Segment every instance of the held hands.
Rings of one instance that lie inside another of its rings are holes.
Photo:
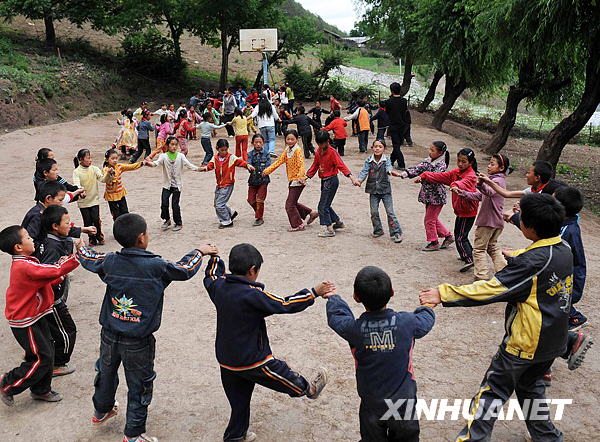
[[[361,182],[357,179],[352,176],[350,176],[350,179],[353,185],[359,187],[361,186]]]
[[[82,233],[85,233],[89,235],[94,235],[98,232],[97,231],[95,226],[85,226],[87,227],[82,227]]]
[[[479,173],[477,174],[479,183],[483,182],[484,183],[488,184],[492,183],[492,180],[486,175],[482,173]]]
[[[208,170],[207,166],[202,166],[197,170],[200,172],[206,172]]]
[[[422,181],[422,180],[421,176],[418,176],[414,179],[414,183],[421,183]]]
[[[463,191],[457,187],[453,186],[454,187],[450,187],[450,191],[457,194],[458,195],[462,195],[462,193]]]
[[[438,288],[431,288],[426,290],[422,290],[419,296],[421,306],[424,305],[432,308],[441,303],[441,297]]]
[[[85,243],[83,239],[81,238],[79,238],[75,241],[74,246],[76,251],[80,249],[81,247],[85,247]]]
[[[403,173],[401,173],[395,170],[391,170],[393,171],[390,171],[390,175],[391,175],[395,177],[406,178],[403,175]]]
[[[301,185],[305,186],[307,182],[307,180],[305,177],[304,179],[300,179],[299,182]]]
[[[253,172],[257,169],[255,167],[250,164],[246,164],[248,165],[246,167],[249,172]]]
[[[321,296],[325,299],[327,299],[334,294],[336,294],[335,291],[335,286],[333,282],[329,281],[323,281],[314,287],[314,291],[316,292],[317,296]]]
[[[513,257],[514,249],[508,248],[502,250],[502,255],[506,258]]]
[[[204,255],[217,255],[219,252],[217,246],[213,244],[208,243],[208,244],[201,245],[198,249]]]

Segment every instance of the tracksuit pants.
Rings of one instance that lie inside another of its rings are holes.
[[[126,197],[122,197],[119,201],[108,201],[109,208],[114,221],[120,216],[129,213]]]
[[[320,225],[325,226],[329,226],[341,220],[339,217],[331,206],[339,186],[339,179],[337,175],[334,176],[328,177],[321,180],[321,194],[318,206]]]
[[[490,440],[494,424],[500,408],[511,396],[515,392],[524,414],[527,428],[533,440],[537,442],[550,441],[563,441],[563,435],[553,424],[549,415],[549,407],[531,405],[530,401],[536,399],[545,400],[545,384],[541,379],[553,363],[553,359],[541,362],[536,362],[514,356],[500,349],[493,358],[481,384],[480,390],[471,401],[470,413],[472,418],[459,434],[457,439],[464,441],[479,441]]]
[[[401,147],[403,143],[404,133],[405,128],[396,128],[390,127],[388,132],[391,138],[392,144],[392,152],[390,158],[392,165],[397,162],[397,168],[405,168],[405,160],[402,152]]]
[[[255,383],[273,390],[287,394],[292,397],[300,397],[306,395],[309,390],[309,382],[301,375],[293,371],[284,361],[273,359],[260,366],[249,370],[234,371],[221,367],[221,379],[224,390],[231,407],[231,416],[223,437],[224,441],[240,441],[244,439],[249,428],[250,410],[250,404]]]
[[[454,232],[456,247],[460,257],[465,263],[469,263],[473,262],[473,249],[468,237],[469,233],[473,226],[476,217],[456,217],[454,229]]]
[[[424,219],[424,223],[427,240],[429,242],[437,242],[439,238],[445,238],[451,235],[449,231],[439,219],[439,215],[443,209],[443,205],[426,204],[425,214]]]
[[[52,314],[46,316],[51,336],[54,342],[54,366],[61,366],[69,364],[76,340],[77,329],[72,317],[66,304],[61,300],[53,306],[53,310]]]
[[[310,158],[310,154],[315,152],[314,147],[312,143],[312,132],[309,132],[309,133],[301,135],[301,139],[303,147],[304,153],[305,158]]]
[[[153,383],[156,377],[154,370],[155,346],[155,339],[153,335],[142,338],[135,338],[117,335],[102,328],[101,334],[100,355],[96,363],[96,375],[94,381],[95,392],[92,398],[95,410],[100,413],[106,413],[114,407],[116,391],[119,383],[118,370],[122,362],[128,389],[127,400],[126,425],[124,431],[125,436],[132,438],[136,437],[146,432],[147,409],[151,402],[153,393]]]
[[[268,184],[262,184],[257,186],[249,185],[248,190],[248,195],[247,200],[248,202],[255,212],[255,219],[262,219],[264,215],[264,211],[265,201],[267,196],[267,192]]]
[[[81,213],[85,227],[91,226],[95,226],[97,231],[95,235],[89,235],[89,240],[91,245],[97,245],[98,242],[104,241],[104,236],[102,232],[102,225],[99,212],[99,205],[95,205],[90,207],[80,208]]]
[[[225,187],[216,187],[215,191],[214,204],[215,211],[218,219],[221,225],[228,225],[232,223],[231,217],[234,212],[227,204],[233,192],[234,186],[233,184]]]
[[[20,328],[11,328],[12,333],[19,344],[25,352],[24,361],[17,367],[5,374],[3,385],[0,386],[7,395],[16,395],[30,388],[32,393],[41,395],[48,393],[51,389],[51,385],[54,362],[54,346],[48,325],[47,318],[47,314],[28,327]]]
[[[367,152],[369,131],[368,130],[365,130],[358,132],[358,137],[359,151],[362,153]]]
[[[301,194],[305,186],[299,185],[301,186],[288,186],[288,196],[285,203],[285,209],[288,216],[288,219],[292,228],[296,228],[303,224],[303,220],[312,212],[312,209],[302,204],[298,201]]]
[[[386,420],[381,420],[381,417],[387,412],[387,407],[373,407],[361,401],[359,412],[359,420],[360,426],[361,442],[380,442],[384,441],[395,442],[419,442],[420,427],[418,419],[399,419],[392,417]],[[400,416],[404,416],[405,412],[405,404],[397,410]]]
[[[376,139],[383,140],[385,139],[385,135],[387,128],[388,127],[384,127],[382,128],[378,128],[377,132]]]
[[[172,187],[168,189],[162,188],[161,201],[161,219],[166,221],[170,221],[169,204],[169,199],[171,198],[172,209],[173,213],[173,219],[176,225],[182,225],[182,221],[180,205],[179,205],[181,193],[176,187]]]

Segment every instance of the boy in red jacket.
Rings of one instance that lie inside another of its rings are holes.
[[[217,142],[217,154],[207,165],[200,168],[200,172],[215,170],[217,185],[215,191],[214,206],[219,222],[219,229],[233,227],[233,220],[237,217],[238,213],[226,205],[232,194],[235,181],[235,167],[243,167],[252,172],[255,168],[242,159],[235,156],[228,152],[229,144],[226,139],[219,139]]]
[[[10,226],[0,232],[0,250],[12,255],[9,286],[6,293],[5,316],[18,343],[25,351],[25,358],[21,365],[0,376],[0,398],[8,407],[14,404],[13,395],[18,394],[29,388],[33,399],[54,402],[62,400],[61,394],[51,390],[51,386],[54,358],[54,347],[46,318],[53,310],[54,294],[51,286],[60,283],[65,275],[77,267],[79,263],[74,255],[62,258],[54,265],[42,264],[35,258],[31,256],[35,250],[34,241],[22,226]]]
[[[328,131],[332,130],[334,133],[334,141],[333,146],[338,152],[340,156],[344,156],[344,149],[346,141],[348,135],[346,130],[347,122],[340,117],[340,110],[336,110],[332,112],[334,119],[321,130]]]

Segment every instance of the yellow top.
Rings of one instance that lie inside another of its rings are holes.
[[[109,182],[111,178],[110,174],[107,173],[103,174],[98,167],[93,165],[86,167],[79,165],[73,172],[73,185],[84,188],[86,193],[86,197],[77,201],[79,208],[88,208],[99,204],[99,195],[98,182]]]
[[[249,135],[248,128],[248,122],[246,117],[242,116],[236,116],[232,119],[231,124],[234,130],[235,135],[238,136],[245,135]]]
[[[296,145],[290,149],[288,145],[281,155],[274,163],[264,170],[264,174],[268,175],[278,168],[281,164],[285,163],[288,181],[291,182],[307,178],[304,163],[304,157],[302,149],[297,145]]]
[[[117,163],[114,168],[115,174],[112,178],[112,181],[106,183],[104,197],[106,201],[118,201],[125,197],[127,193],[125,188],[123,185],[121,176],[123,171],[129,171],[138,169],[143,166],[141,161],[133,164],[121,164]],[[110,168],[105,166],[102,173],[107,174]]]

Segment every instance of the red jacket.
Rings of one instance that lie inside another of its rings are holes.
[[[450,171],[434,173],[435,172],[425,172],[420,175],[422,179],[432,183],[443,184],[470,192],[476,192],[477,177],[475,172],[470,166],[466,170],[462,171],[458,168]],[[453,192],[452,195],[452,203],[455,214],[459,217],[473,217],[477,215],[479,201],[466,199]]]
[[[258,93],[252,93],[250,94],[249,94],[246,100],[247,103],[254,106],[254,105],[258,104],[259,98]]]
[[[35,257],[16,255],[13,259],[10,272],[9,283],[6,293],[5,315],[11,328],[25,328],[31,326],[43,316],[52,312],[52,307],[54,303],[54,294],[51,286],[62,282],[62,277],[77,267],[79,263],[75,255],[61,258],[56,264],[41,264]]]
[[[320,147],[315,152],[314,161],[310,168],[306,173],[307,177],[311,178],[318,172],[319,177],[322,179],[337,175],[340,170],[345,176],[349,176],[351,172],[345,164],[336,150],[330,146],[329,146],[324,153]]]
[[[326,131],[333,130],[336,139],[346,139],[348,136],[346,129],[347,123],[343,118],[337,117],[328,125],[321,129]]]
[[[235,167],[247,167],[247,162],[229,153],[221,162],[219,155],[215,155],[207,165],[207,170],[215,169],[215,173],[217,182],[217,187],[220,188],[226,187],[234,184],[235,180]]]
[[[336,110],[341,110],[341,106],[340,102],[337,99],[333,98],[335,99],[330,99],[330,111],[332,112]]]

